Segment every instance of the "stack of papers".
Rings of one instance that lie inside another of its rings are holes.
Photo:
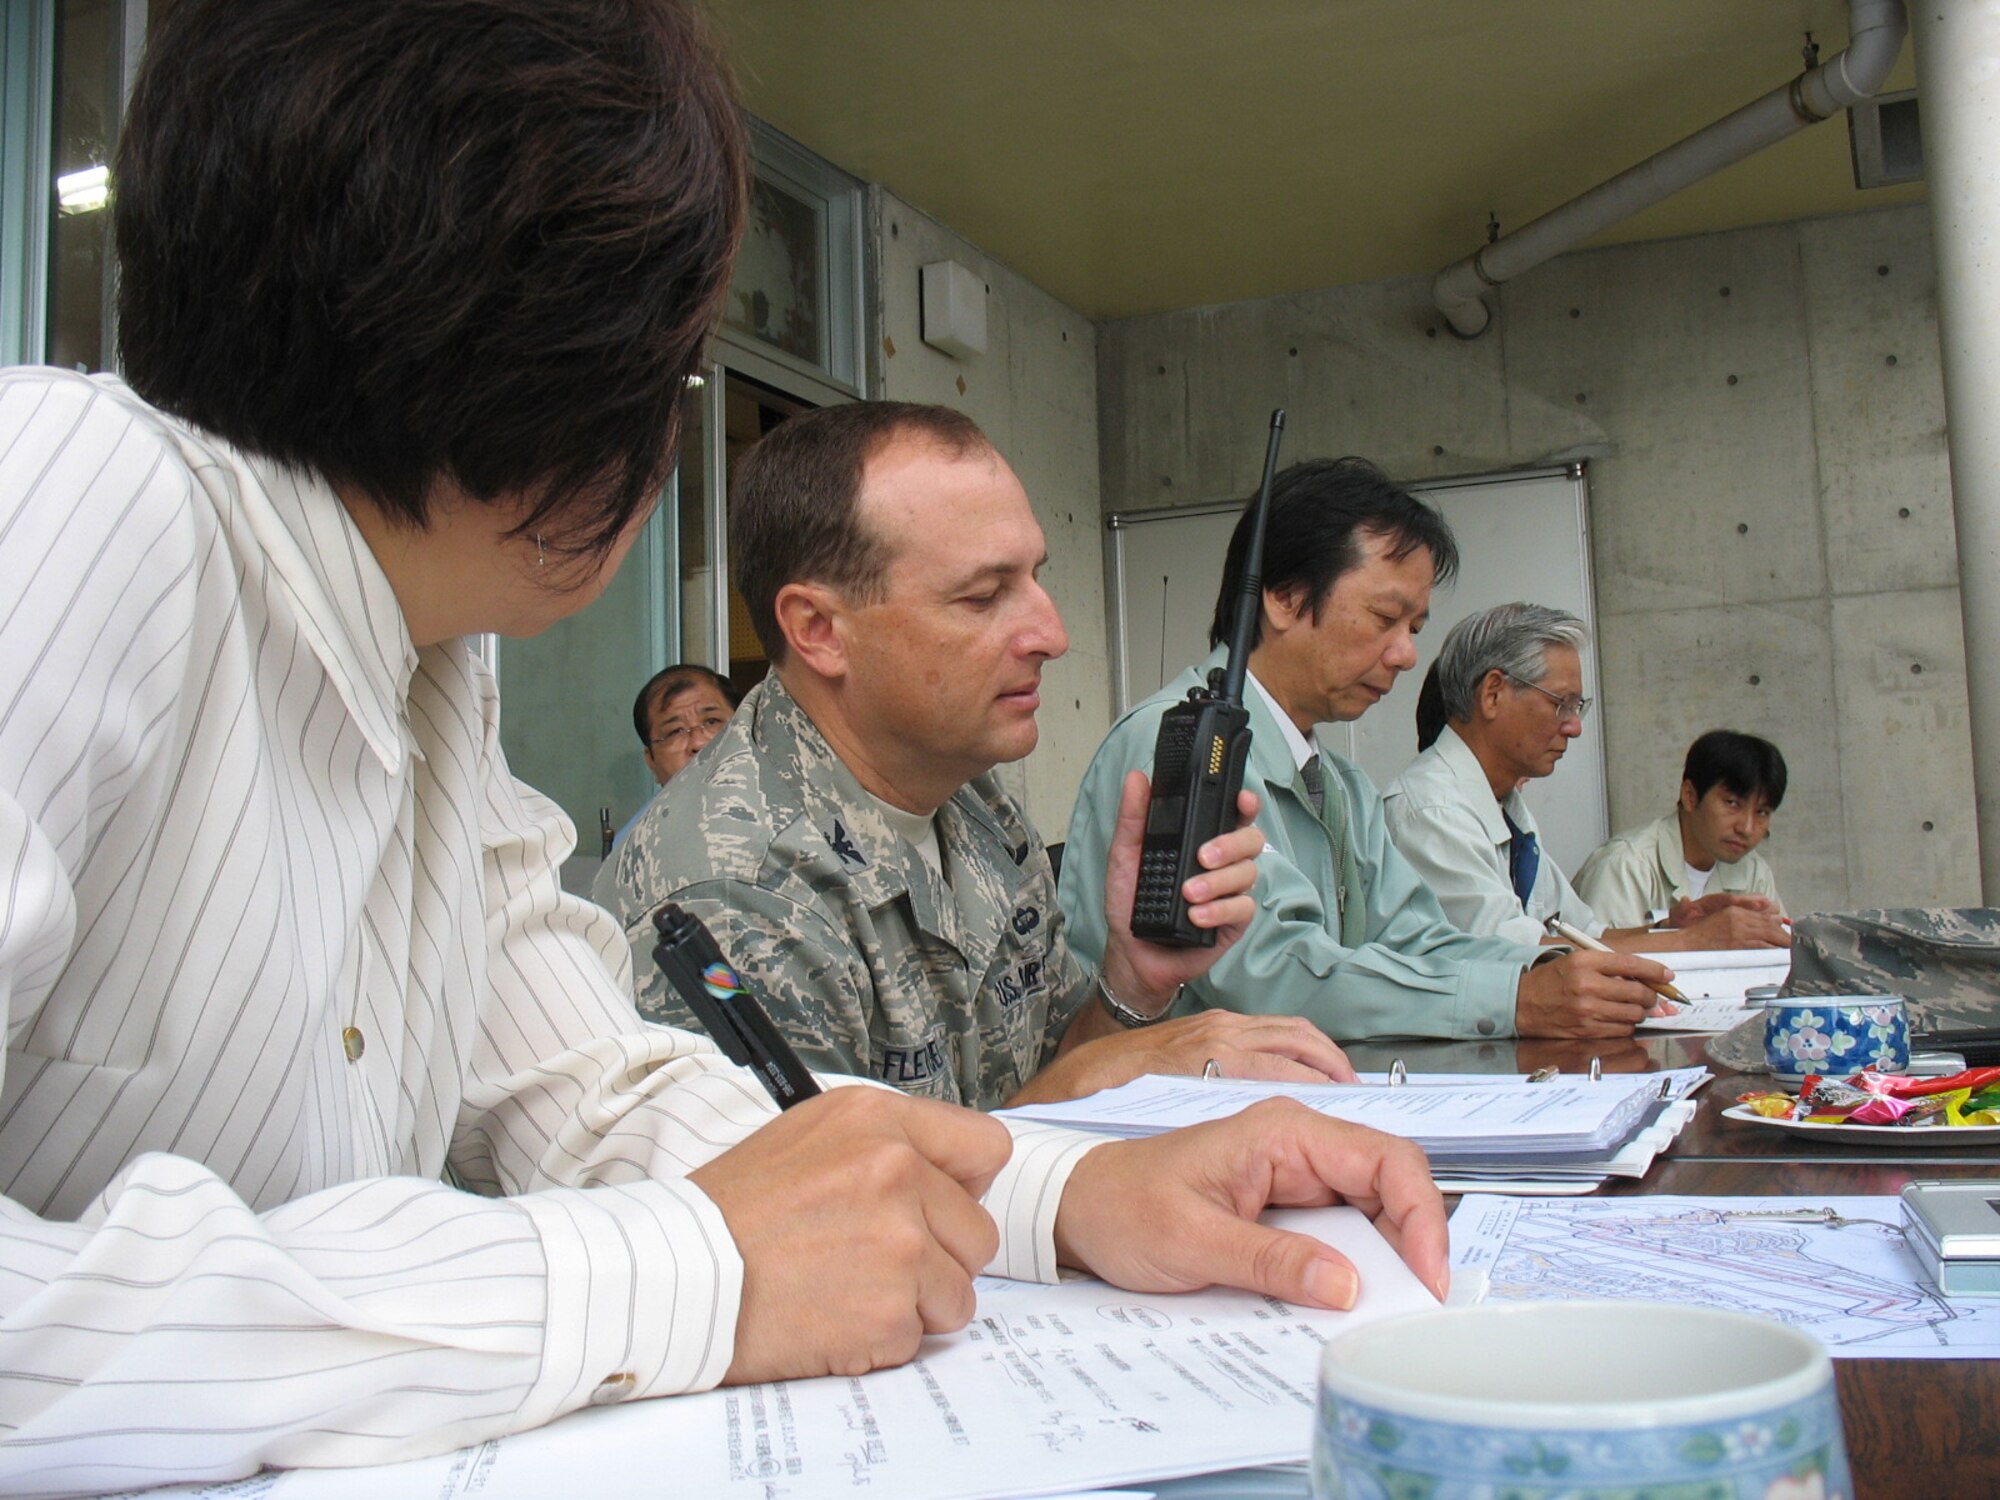
[[[1790,972],[1789,949],[1752,949],[1643,954],[1675,971],[1675,986],[1690,999],[1675,1016],[1651,1018],[1640,1023],[1640,1030],[1711,1033],[1731,1030],[1752,1012],[1746,1008],[1746,992],[1753,987],[1783,984]]]
[[[1700,1067],[1661,1073],[1532,1083],[1519,1076],[1413,1075],[1403,1086],[1373,1082],[1309,1085],[1151,1075],[1080,1100],[1025,1106],[1008,1114],[1077,1130],[1128,1137],[1143,1136],[1229,1116],[1265,1098],[1289,1097],[1320,1113],[1408,1139],[1424,1148],[1445,1191],[1582,1192],[1612,1176],[1641,1177],[1694,1111],[1681,1101],[1711,1075]]]

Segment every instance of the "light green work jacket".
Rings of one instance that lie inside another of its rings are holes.
[[[1689,894],[1677,809],[1649,824],[1617,834],[1593,852],[1577,872],[1575,888],[1603,921],[1613,926],[1646,925],[1653,911],[1665,912]],[[1754,849],[1738,862],[1717,862],[1703,894],[1734,893],[1764,895],[1781,907],[1772,866]]]
[[[1393,1037],[1478,1038],[1512,1034],[1518,979],[1538,952],[1510,941],[1472,936],[1450,925],[1433,896],[1388,838],[1379,795],[1359,767],[1324,751],[1327,817],[1314,813],[1277,721],[1259,692],[1245,691],[1253,736],[1244,784],[1262,799],[1257,821],[1269,843],[1259,862],[1256,914],[1247,932],[1202,979],[1188,985],[1179,1008],[1305,1015],[1338,1041]],[[1160,714],[1224,660],[1220,649],[1198,670],[1186,671],[1115,724],[1086,773],[1069,828],[1058,894],[1070,943],[1086,964],[1098,963],[1105,948],[1104,867],[1124,774],[1134,768],[1150,772]]]

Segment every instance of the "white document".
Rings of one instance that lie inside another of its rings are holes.
[[[1649,1171],[1655,1158],[1669,1147],[1673,1140],[1694,1117],[1699,1107],[1683,1098],[1667,1106],[1652,1124],[1634,1134],[1612,1155],[1594,1168],[1552,1168],[1498,1164],[1493,1166],[1473,1165],[1460,1161],[1436,1168],[1434,1178],[1443,1194],[1500,1193],[1515,1195],[1574,1195],[1589,1192],[1611,1177],[1639,1179]]]
[[[1487,1083],[1398,1086],[1287,1083],[1149,1075],[1083,1099],[1028,1106],[1007,1112],[1021,1118],[1102,1134],[1143,1136],[1230,1116],[1267,1097],[1290,1097],[1327,1116],[1382,1130],[1451,1156],[1594,1148],[1608,1153],[1630,1133],[1667,1074],[1609,1075],[1596,1084],[1573,1076],[1514,1088]],[[1676,1070],[1704,1077],[1705,1069]]]
[[[1530,1075],[1518,1073],[1430,1073],[1406,1072],[1403,1082],[1406,1087],[1517,1087],[1529,1083]],[[1387,1072],[1359,1072],[1356,1083],[1363,1086],[1388,1086],[1390,1076]]]
[[[1639,1023],[1638,1030],[1686,1033],[1717,1033],[1731,1030],[1748,1018],[1761,1013],[1757,1008],[1745,1006],[1741,999],[1724,998],[1697,999],[1678,1006],[1676,1015],[1646,1018]]]
[[[1412,1072],[1405,1075],[1405,1087],[1518,1087],[1531,1085],[1531,1076],[1526,1074],[1465,1074]],[[1714,1075],[1704,1066],[1696,1066],[1659,1070],[1648,1075],[1657,1087],[1668,1084],[1667,1098],[1682,1099],[1696,1091]],[[1358,1073],[1358,1084],[1383,1087],[1388,1081],[1388,1073]],[[1586,1077],[1581,1071],[1568,1074],[1555,1074],[1544,1083],[1562,1077],[1572,1082]],[[1612,1079],[1635,1078],[1641,1075],[1617,1074]]]
[[[1675,972],[1674,986],[1691,999],[1731,999],[1741,1004],[1749,987],[1784,983],[1791,967],[1790,949],[1732,949],[1643,954]]]
[[[1244,1292],[1218,1290],[1178,1295],[1136,1294],[1083,1278],[1052,1286],[982,1278],[974,1323],[958,1334],[928,1339],[914,1363],[860,1377],[784,1382],[580,1411],[541,1429],[428,1460],[369,1469],[292,1471],[251,1481],[256,1490],[211,1486],[148,1494],[251,1495],[270,1500],[548,1500],[552,1497],[673,1494],[713,1500],[789,1500],[865,1496],[867,1500],[996,1500],[1000,1497],[1070,1495],[1091,1487],[1139,1485],[1172,1476],[1302,1461],[1309,1455],[1320,1349],[1340,1332],[1384,1316],[1438,1305],[1359,1210],[1280,1210],[1266,1220],[1337,1244],[1361,1272],[1360,1300],[1348,1314],[1306,1310]]]
[[[1819,1336],[1834,1357],[1937,1358],[2000,1357],[2000,1299],[1947,1299],[1937,1290],[1903,1240],[1900,1201],[1895,1197],[1687,1197],[1663,1196],[1589,1200],[1486,1197],[1463,1200],[1450,1221],[1454,1282],[1485,1280],[1488,1301],[1620,1298],[1718,1308],[1771,1316]]]

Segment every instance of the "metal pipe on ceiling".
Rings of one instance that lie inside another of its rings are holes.
[[[1959,580],[1982,902],[2000,906],[2000,195],[1993,188],[2000,171],[2000,14],[1994,7],[1952,4],[1918,6],[1915,57],[1924,104],[1923,131],[1937,273],[1938,318]]]
[[[1535,267],[1631,215],[1712,174],[1873,95],[1884,83],[1901,49],[1907,23],[1902,0],[1849,0],[1850,43],[1842,53],[1529,223],[1440,271],[1433,283],[1433,300],[1459,337],[1476,338],[1492,321],[1481,293]]]

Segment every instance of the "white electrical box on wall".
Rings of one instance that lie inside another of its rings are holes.
[[[950,260],[925,264],[921,267],[922,335],[924,343],[963,360],[983,354],[987,347],[985,286],[981,279],[965,266]]]

